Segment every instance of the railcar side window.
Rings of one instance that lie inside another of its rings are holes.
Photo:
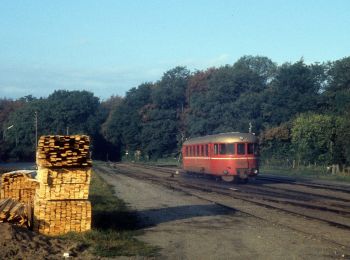
[[[218,153],[218,144],[214,144],[214,154],[217,155]]]
[[[245,153],[245,143],[238,143],[237,146],[237,154],[242,155],[246,154]]]
[[[230,144],[225,145],[227,146],[227,154],[233,155],[234,153],[234,144],[232,143]]]
[[[205,146],[201,145],[201,156],[204,156],[204,147]]]
[[[205,148],[205,156],[208,156],[208,145],[206,143]]]
[[[189,155],[188,152],[188,147],[186,145],[185,150],[185,155],[188,156]]]
[[[219,150],[221,155],[227,154],[226,153],[226,144],[219,144]]]

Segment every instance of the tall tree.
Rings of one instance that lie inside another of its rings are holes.
[[[166,154],[177,153],[181,144],[182,139],[182,135],[181,131],[182,127],[182,117],[186,103],[186,91],[190,74],[190,72],[184,67],[177,67],[166,72],[163,76],[160,81],[155,84],[152,93],[152,105],[145,107],[142,111],[142,129],[141,133],[142,137],[142,146],[145,153],[152,157],[164,156]]]
[[[324,93],[327,98],[329,106],[329,109],[333,112],[338,114],[342,114],[350,112],[350,57],[347,57],[340,60],[333,62],[331,68],[329,72],[329,83]]]
[[[265,101],[262,107],[263,119],[265,123],[265,127],[278,125],[289,120],[299,113],[302,113],[308,111],[315,111],[317,108],[321,86],[317,77],[311,67],[304,64],[302,60],[293,64],[287,63],[283,64],[278,70],[276,77],[271,83],[269,87],[265,92]]]
[[[100,112],[99,101],[92,93],[85,91],[67,91],[62,90],[56,91],[45,99],[31,100],[25,103],[25,105],[11,114],[8,120],[8,124],[14,125],[14,129],[9,136],[9,141],[14,148],[12,150],[16,157],[34,159],[35,139],[35,132],[34,115],[37,114],[38,118],[38,135],[57,134],[86,134],[92,136],[92,145],[94,145],[94,137],[99,134],[99,126],[105,119]]]

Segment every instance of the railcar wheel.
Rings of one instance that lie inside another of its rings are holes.
[[[229,175],[223,175],[225,176],[221,176],[221,179],[226,182],[233,182],[235,178],[233,177],[235,176]]]

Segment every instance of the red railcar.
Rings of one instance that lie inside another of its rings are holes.
[[[182,148],[183,162],[183,169],[188,172],[193,172],[220,176],[225,181],[232,181],[242,179],[245,183],[248,179],[248,177],[254,177],[259,173],[258,156],[258,139],[254,134],[246,133],[231,132],[229,133],[225,133],[189,139],[185,141]]]

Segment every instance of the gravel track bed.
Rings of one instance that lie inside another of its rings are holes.
[[[176,179],[181,177],[171,178],[163,173],[156,173],[150,169],[141,169],[128,165],[118,165],[116,169],[109,167],[98,168],[99,174],[109,183],[114,186],[117,196],[125,200],[137,213],[146,233],[140,239],[162,247],[161,258],[178,259],[224,259],[235,258],[302,259],[325,259],[337,257],[341,258],[350,255],[350,250],[347,246],[350,242],[350,232],[313,219],[310,219],[254,204],[224,195],[184,187],[178,188],[171,179]],[[154,180],[143,178],[147,175],[162,176],[169,181],[167,186]]]

